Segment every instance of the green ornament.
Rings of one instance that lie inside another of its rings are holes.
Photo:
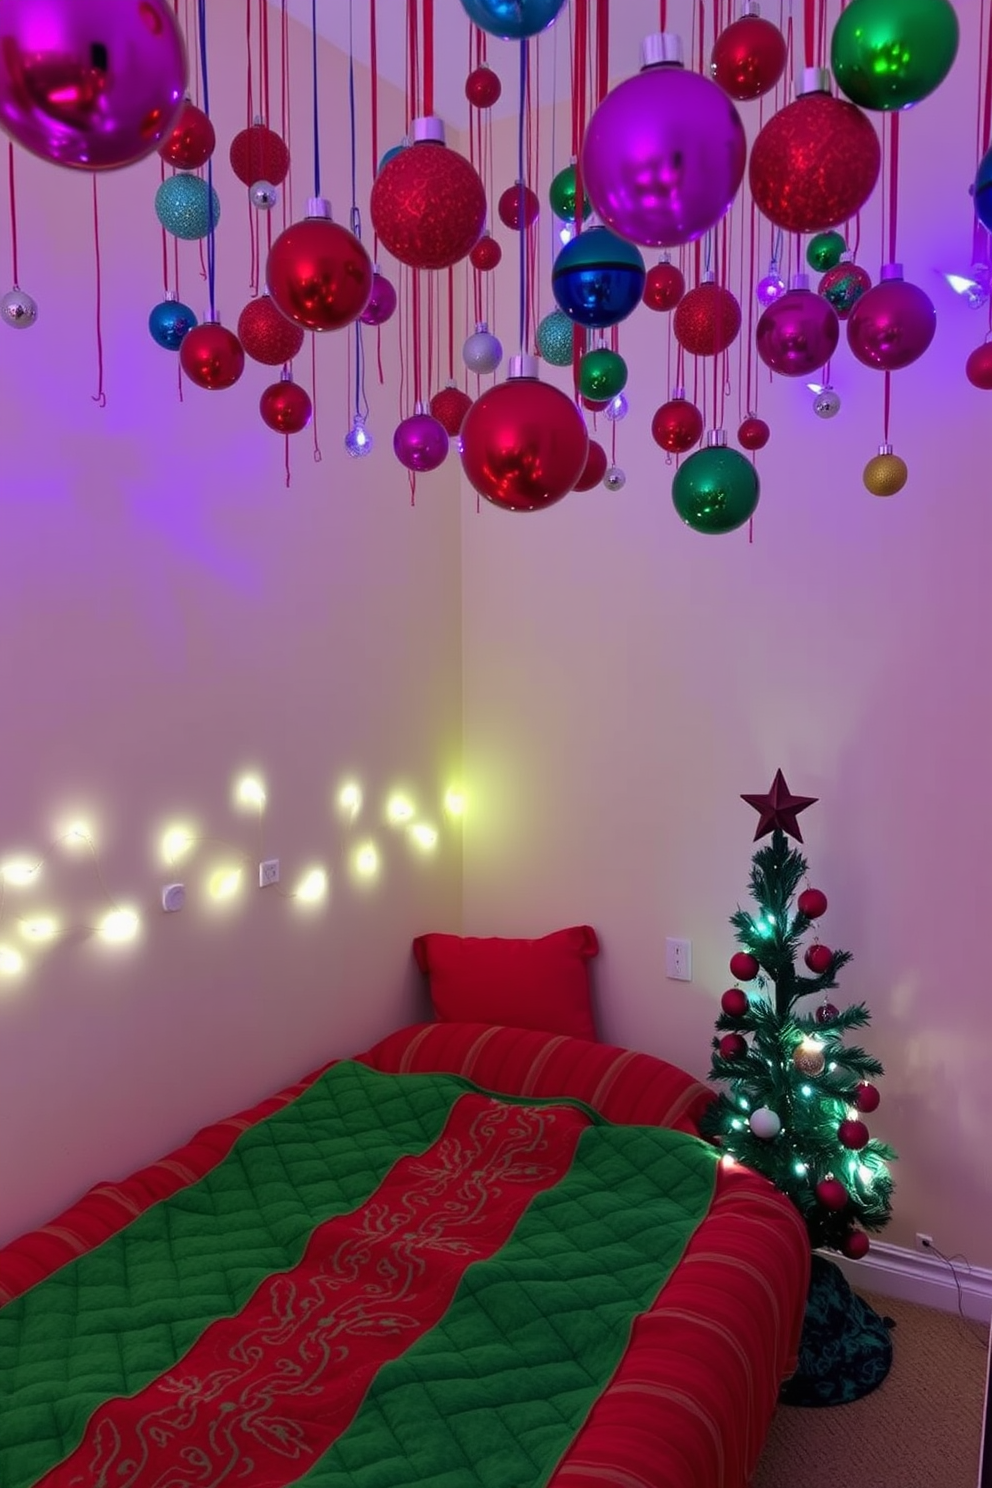
[[[745,523],[756,509],[759,498],[759,486],[756,472],[751,462],[738,452],[725,446],[709,446],[689,456],[680,467],[673,480],[672,497],[676,510],[684,522],[698,532],[712,534],[729,532]]]
[[[960,36],[957,16],[949,0],[851,0],[836,24],[832,35],[831,66],[839,87],[851,101],[864,108],[883,111],[906,109],[932,93],[948,74],[956,56]]]
[[[551,312],[542,319],[537,328],[536,337],[539,354],[550,364],[556,366],[566,366],[572,364],[573,354],[573,322],[562,310],[556,310]]]
[[[578,377],[580,393],[591,400],[610,401],[620,393],[627,382],[628,370],[624,359],[618,354],[606,348],[597,348],[586,353],[580,360]]]
[[[549,187],[549,199],[552,210],[556,217],[565,222],[574,222],[576,215],[577,183],[575,165],[569,165],[555,175]],[[583,220],[589,216],[592,207],[588,198],[584,193],[582,213]]]
[[[845,240],[841,234],[833,230],[817,233],[810,241],[807,247],[806,256],[809,266],[821,274],[838,264],[847,247]]]

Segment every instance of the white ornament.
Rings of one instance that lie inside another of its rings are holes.
[[[769,1141],[775,1138],[781,1130],[781,1121],[777,1113],[766,1107],[759,1107],[752,1112],[749,1119],[749,1125],[754,1135],[760,1139]]]
[[[476,327],[475,332],[466,339],[463,348],[463,358],[468,370],[480,374],[495,372],[502,359],[503,349],[498,339],[490,333],[486,322],[481,322]]]
[[[836,416],[841,406],[841,399],[832,387],[826,386],[815,396],[813,404],[814,413],[821,419],[830,419]]]
[[[38,305],[31,296],[16,286],[0,299],[0,318],[9,326],[15,329],[25,329],[34,325],[38,315]]]
[[[250,203],[259,211],[270,211],[277,205],[279,198],[278,187],[264,180],[260,180],[252,185],[249,190]]]
[[[620,491],[626,485],[626,476],[624,471],[616,465],[612,465],[606,472],[603,478],[603,484],[609,491],[614,492]]]

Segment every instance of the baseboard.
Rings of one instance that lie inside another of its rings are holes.
[[[834,1252],[822,1252],[826,1257],[838,1264],[851,1284],[856,1288],[950,1312],[958,1312],[958,1292],[951,1266],[932,1253],[922,1253],[873,1240],[868,1256],[858,1261],[850,1261]],[[992,1270],[974,1267],[968,1270],[963,1262],[954,1260],[954,1269],[960,1289],[961,1309],[965,1316],[987,1324],[992,1320]]]

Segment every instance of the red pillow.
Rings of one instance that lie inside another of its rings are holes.
[[[589,926],[574,926],[537,939],[482,938],[433,933],[415,938],[412,949],[419,968],[429,977],[431,1001],[439,1021],[486,1023],[524,1028],[596,1040],[590,998],[587,963],[599,950],[596,932]]]

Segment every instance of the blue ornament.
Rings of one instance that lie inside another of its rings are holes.
[[[377,174],[393,159],[401,153],[407,146],[406,140],[386,150],[382,156],[378,165]]]
[[[149,316],[149,330],[152,337],[159,346],[170,351],[178,351],[187,332],[197,325],[197,319],[191,308],[173,298],[159,303],[154,307]]]
[[[162,226],[176,237],[186,240],[205,238],[212,226],[216,227],[220,214],[220,202],[215,189],[212,193],[212,223],[207,181],[189,172],[179,172],[163,181],[156,192],[155,211]]]
[[[992,231],[992,147],[986,153],[979,165],[973,189],[975,211],[979,220],[988,230]]]
[[[542,318],[537,327],[536,337],[539,353],[549,364],[557,366],[570,366],[573,359],[573,323],[561,310],[554,310]]]
[[[559,307],[574,321],[586,327],[601,328],[614,325],[631,314],[641,301],[646,275],[644,260],[638,249],[603,226],[597,226],[580,233],[560,251],[552,269],[552,290]]]
[[[550,26],[564,6],[565,0],[462,0],[463,7],[470,20],[484,31],[500,38],[516,40],[531,37]]]

